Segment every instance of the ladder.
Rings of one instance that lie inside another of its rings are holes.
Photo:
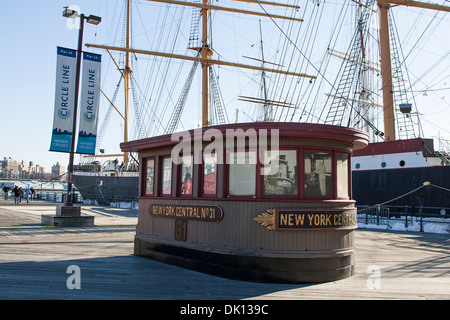
[[[343,125],[349,126],[351,121],[352,113],[356,113],[355,117],[361,117],[361,114],[353,105],[351,97],[355,96],[356,93],[361,91],[360,84],[361,69],[363,65],[362,52],[362,42],[367,32],[367,22],[372,12],[371,8],[373,4],[374,0],[367,0],[367,4],[362,9],[358,22],[358,26],[356,30],[341,71],[341,77],[337,86],[334,90],[334,94],[330,95],[333,98],[325,120],[326,124],[342,126]]]
[[[213,68],[209,68],[210,86],[210,92],[212,93],[211,98],[210,109],[210,116],[209,123],[212,124],[219,124],[219,125],[228,123],[226,113],[223,107],[222,100],[220,96],[219,86],[218,86]]]
[[[170,134],[174,132],[178,126],[182,111],[186,102],[187,98],[192,82],[196,70],[199,62],[198,60],[193,63],[187,79],[183,87],[182,91],[175,107],[170,118],[169,123],[165,131],[165,134]],[[199,58],[200,53],[198,53]]]

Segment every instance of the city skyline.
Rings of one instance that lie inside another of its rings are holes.
[[[16,162],[20,163],[29,167],[35,167],[44,168],[44,170],[49,170],[44,172],[50,173],[52,167],[58,165],[64,167],[61,163],[61,162],[58,161],[54,163],[49,167],[44,166],[40,164],[32,159],[19,159],[6,155],[0,155],[0,163],[6,160],[16,161]],[[0,167],[1,169],[1,164]]]

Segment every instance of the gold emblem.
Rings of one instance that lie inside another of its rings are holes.
[[[274,209],[269,209],[265,212],[252,219],[255,221],[265,227],[266,227],[267,230],[275,230],[275,214],[276,210]]]

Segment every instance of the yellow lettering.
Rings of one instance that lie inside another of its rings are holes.
[[[325,225],[325,215],[324,214],[320,214],[320,224],[321,226]]]
[[[309,224],[309,225],[313,225],[313,221],[314,215],[312,214],[308,214]]]
[[[320,218],[318,214],[317,213],[314,217],[314,225],[317,226],[320,224]]]
[[[326,225],[331,225],[331,215],[330,214],[326,214]]]
[[[294,225],[293,220],[293,214],[288,214],[288,225]]]
[[[281,214],[280,219],[280,225],[287,225],[287,215],[285,214]]]
[[[208,208],[202,208],[201,211],[201,218],[205,218],[207,216],[207,212]]]
[[[336,214],[334,217],[334,224],[335,226],[339,226],[340,224],[340,214]]]
[[[303,225],[304,221],[304,215],[302,214],[303,215],[298,214],[299,215],[296,215],[295,219],[295,223],[298,227],[298,225]]]

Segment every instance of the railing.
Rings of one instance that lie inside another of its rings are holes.
[[[362,224],[386,225],[386,229],[391,229],[394,223],[403,223],[405,229],[417,225],[419,228],[418,232],[424,232],[425,224],[444,224],[440,226],[450,232],[450,207],[431,207],[419,206],[415,207],[409,206],[398,206],[376,205],[374,206],[357,206],[358,221]]]
[[[65,202],[65,199],[67,195],[67,190],[48,190],[42,189],[40,190],[36,190],[35,194],[33,199],[43,200],[61,203]],[[78,203],[82,201],[82,199],[81,194],[77,191],[75,191],[72,196],[73,203]]]
[[[83,199],[81,194],[77,190],[73,194],[73,203],[83,203],[95,205],[108,205],[112,207],[138,209],[138,201],[136,197],[118,196],[103,198],[100,194],[89,199]],[[52,190],[39,189],[35,193],[32,200],[41,200],[59,203],[64,203],[67,195],[67,190],[50,189]],[[13,201],[14,197],[11,191],[9,193],[9,200]],[[4,192],[0,190],[0,199],[4,199]],[[25,196],[21,199],[26,201]]]
[[[138,202],[137,197],[131,197],[127,196],[117,195],[110,197],[105,197],[101,194],[97,194],[95,195],[91,195],[90,194],[89,199],[84,199],[82,203],[86,203],[94,205],[105,205],[118,208],[121,207],[125,207],[135,209],[138,207]]]

